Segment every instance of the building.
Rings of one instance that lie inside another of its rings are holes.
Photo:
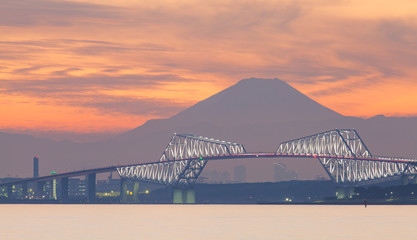
[[[233,170],[234,182],[241,183],[246,182],[247,180],[247,171],[246,167],[242,165],[237,165],[239,166],[235,166]]]
[[[39,177],[39,157],[35,156],[33,159],[33,176],[34,178]]]
[[[86,180],[82,180],[78,178],[70,178],[69,181],[68,192],[69,190],[69,196],[75,197],[86,196],[87,196],[87,189]]]
[[[200,177],[200,178],[204,179],[204,182],[209,183],[229,183],[230,181],[230,173],[227,171],[219,171],[215,170],[209,171],[211,170],[205,170],[207,171],[203,171]]]
[[[288,171],[285,164],[279,163],[274,163],[274,169],[273,167],[274,175],[274,181],[276,182],[285,181],[296,180],[298,179],[298,175],[297,171]]]

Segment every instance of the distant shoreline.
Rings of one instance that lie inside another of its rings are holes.
[[[94,203],[90,203],[85,200],[71,200],[64,202],[59,201],[61,200],[43,199],[45,200],[33,199],[11,199],[9,200],[5,199],[0,200],[0,204],[55,204],[60,204],[65,205],[70,204],[91,205],[89,204],[100,205],[118,204],[123,205],[364,205],[364,201],[359,199],[349,200],[328,200],[309,202],[258,202],[250,203],[238,202],[234,203],[228,202],[220,203],[222,202],[205,203],[183,204],[176,204],[165,202],[153,202],[125,203],[121,203],[118,201],[107,199],[101,199]],[[374,200],[368,200],[366,205],[417,205],[417,201],[389,201],[376,199]]]

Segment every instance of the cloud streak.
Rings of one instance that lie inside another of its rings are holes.
[[[121,18],[116,9],[105,6],[93,4],[72,2],[68,1],[47,1],[43,0],[39,1],[35,0],[30,0],[12,1],[5,0],[1,1],[2,7],[0,10],[0,25],[4,26],[21,27],[30,27],[42,25],[46,25],[62,27],[74,25],[78,22],[88,22],[92,19],[107,19],[116,20]]]
[[[150,98],[145,95],[135,95],[135,93],[140,93],[142,89],[152,88],[156,91],[161,87],[169,83],[190,82],[192,79],[185,79],[178,76],[166,74],[140,75],[135,75],[119,75],[114,77],[103,75],[98,75],[87,77],[72,77],[68,76],[43,80],[20,80],[16,81],[0,80],[0,94],[6,95],[25,96],[38,99],[39,103],[48,105],[75,106],[79,106],[94,109],[106,114],[117,113],[136,115],[169,116],[176,113],[180,110],[184,109],[184,105],[168,98]],[[63,70],[59,73],[54,72],[57,75],[67,75],[68,72],[82,70],[77,68]],[[19,69],[18,73],[28,73],[32,70],[40,69],[42,67],[34,67],[30,69]],[[124,95],[114,94],[115,91],[122,91],[130,92],[132,96]]]

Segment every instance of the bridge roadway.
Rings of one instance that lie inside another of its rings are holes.
[[[209,156],[203,157],[204,160],[224,160],[229,159],[266,158],[320,158],[335,159],[352,160],[375,161],[389,162],[396,163],[417,164],[417,159],[412,159],[392,157],[356,157],[346,156],[326,155],[320,154],[322,155],[302,154],[292,154],[270,153],[258,152],[256,153],[233,154],[229,155]],[[153,162],[143,163],[128,165],[124,165],[124,167],[129,166],[146,165],[158,163],[178,161],[197,160],[201,157],[194,157],[192,158],[186,158],[174,160],[157,162]]]
[[[0,187],[6,187],[10,185],[15,185],[33,182],[49,181],[55,179],[67,178],[81,176],[87,176],[90,174],[94,174],[110,172],[116,171],[118,167],[122,167],[126,165],[121,165],[119,166],[114,166],[98,168],[89,169],[85,170],[81,170],[70,172],[61,173],[53,174],[48,175],[34,178],[27,178],[14,181],[0,183]]]

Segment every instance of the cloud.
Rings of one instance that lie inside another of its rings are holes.
[[[4,80],[0,80],[0,94],[9,95],[25,96],[37,99],[38,103],[48,105],[74,106],[92,108],[104,114],[115,113],[119,113],[135,115],[146,115],[169,116],[176,113],[180,110],[184,109],[184,105],[173,101],[169,99],[134,96],[113,95],[112,91],[122,90],[133,90],[139,92],[144,89],[154,88],[156,91],[158,87],[168,83],[189,82],[194,80],[182,78],[176,75],[162,74],[132,75],[123,75],[115,77],[103,75],[98,75],[87,77],[79,77],[69,76],[58,78],[54,78],[43,80],[20,80],[14,81]],[[83,70],[76,68],[70,68],[59,72],[59,74],[64,75],[71,71]],[[20,69],[21,72],[33,70],[31,69]],[[41,67],[33,67],[33,69],[38,69]]]
[[[54,70],[51,74],[55,76],[69,76],[71,72],[76,71],[82,70],[81,68],[71,67],[73,68],[68,68],[63,70],[55,71]]]
[[[407,20],[381,20],[379,24],[378,29],[382,34],[392,41],[402,45],[404,44],[411,47],[417,47],[417,44],[415,40],[417,36],[417,32],[416,27],[417,24],[414,19],[409,19]]]
[[[7,87],[10,92],[24,92],[33,90],[34,93],[43,92],[41,91],[50,92],[58,91],[60,89],[67,89],[73,91],[81,91],[84,89],[88,89],[96,87],[99,89],[104,89],[109,88],[114,89],[130,87],[147,86],[154,86],[163,85],[164,83],[171,82],[191,81],[193,80],[170,74],[135,74],[112,76],[94,74],[90,76],[78,77],[72,76],[57,78],[51,78],[44,80],[16,80],[12,81],[4,80],[0,80],[0,86]],[[77,68],[71,68],[62,71],[67,72],[73,70],[80,70]],[[41,67],[33,67],[33,69],[37,69]]]
[[[26,68],[22,68],[14,70],[13,72],[17,74],[25,74],[30,73],[35,70],[38,70],[44,67],[42,66],[34,66],[32,67]]]
[[[252,38],[265,34],[261,29],[265,27],[270,31],[288,31],[287,26],[297,19],[309,12],[303,5],[293,1],[282,1],[278,2],[268,1],[244,1],[230,0],[228,1],[207,1],[203,3],[197,3],[193,1],[181,1],[174,4],[168,4],[164,1],[157,1],[153,5],[142,4],[137,7],[138,14],[132,17],[132,23],[141,28],[152,28],[157,31],[156,27],[163,31],[168,30],[184,36],[193,41],[205,41],[208,39],[236,39],[241,37]]]
[[[119,113],[135,115],[144,115],[163,116],[168,117],[173,115],[186,108],[186,106],[170,101],[158,99],[141,99],[125,97],[93,96],[95,97],[89,100],[93,101],[85,101],[81,106],[91,107],[100,111],[101,112],[106,114],[111,113]],[[79,105],[79,103],[75,103],[75,105]]]
[[[0,9],[0,25],[5,26],[22,27],[26,27],[42,25],[51,26],[60,26],[60,27],[72,25],[81,22],[88,22],[92,19],[111,19],[114,21],[121,18],[116,7],[109,7],[101,5],[63,1],[31,0],[26,0],[12,1],[4,0],[0,2],[2,6]]]
[[[122,53],[127,54],[131,54],[145,51],[146,52],[150,51],[153,52],[168,52],[177,51],[173,48],[154,44],[143,44],[136,46],[132,46],[124,44],[110,43],[105,44],[107,45],[101,44],[91,44],[87,46],[76,48],[72,50],[75,54],[80,55],[88,55],[93,56],[100,55],[113,54],[117,53],[118,54]]]

